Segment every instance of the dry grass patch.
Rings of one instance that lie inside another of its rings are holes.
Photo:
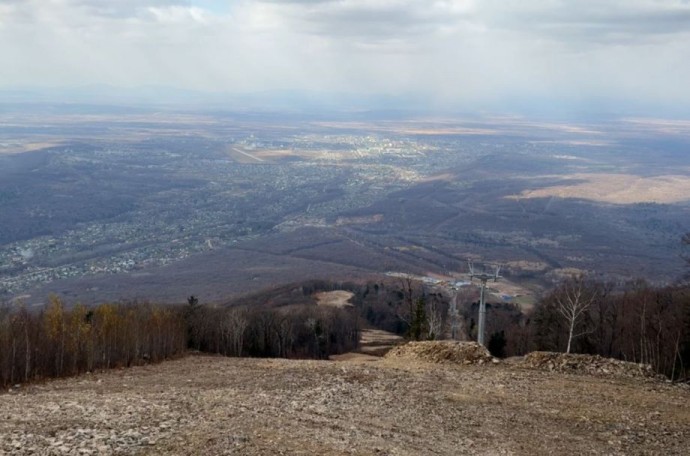
[[[348,291],[340,290],[334,290],[336,291],[325,292],[321,292],[314,294],[314,297],[317,301],[317,305],[321,306],[330,307],[342,308],[351,307],[354,305],[348,301],[354,296],[354,293]]]
[[[568,180],[574,180],[572,184],[564,184],[533,190],[525,190],[519,197],[513,196],[507,197],[512,199],[521,198],[546,198],[550,197],[567,198],[576,198],[615,204],[653,203],[666,204],[672,204],[690,200],[690,177],[682,175],[670,175],[651,177],[643,177],[626,174],[574,174],[568,176]]]

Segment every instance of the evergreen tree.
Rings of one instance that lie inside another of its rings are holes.
[[[489,340],[488,345],[488,349],[492,356],[499,358],[505,357],[505,349],[507,342],[505,331],[501,330],[500,332],[496,332],[492,334]]]
[[[426,312],[426,306],[424,298],[420,296],[417,300],[414,307],[409,330],[409,337],[414,340],[421,340],[423,335],[427,334],[426,327],[427,323]]]

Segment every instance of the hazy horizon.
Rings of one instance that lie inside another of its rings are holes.
[[[0,76],[0,101],[116,101],[121,98],[147,103],[163,95],[178,103],[244,100],[251,106],[295,104],[298,108],[329,107],[333,108],[416,109],[432,112],[481,112],[534,113],[564,117],[593,114],[612,115],[647,115],[677,117],[690,115],[690,49],[690,2],[683,0],[522,1],[318,0],[253,1],[171,0],[112,1],[104,0],[0,0],[0,55],[8,64]]]

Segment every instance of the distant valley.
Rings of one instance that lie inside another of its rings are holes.
[[[641,277],[664,284],[677,280],[685,272],[679,240],[690,228],[690,123],[641,119],[575,124],[508,118],[386,120],[350,115],[327,122],[294,115],[253,115],[230,113],[121,112],[62,112],[56,107],[37,115],[13,110],[0,114],[0,298],[41,305],[50,292],[83,303],[128,299],[182,302],[192,293],[205,302],[219,302],[264,288],[307,279],[362,280],[394,272],[462,278],[468,260],[502,265],[506,279],[535,293],[572,271],[582,271],[616,283]]]

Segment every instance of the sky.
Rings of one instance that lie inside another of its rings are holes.
[[[672,110],[690,107],[690,0],[189,0],[0,0],[0,90],[78,87],[103,85],[130,88],[159,86],[186,90],[240,94],[279,91],[365,96],[410,97],[434,105],[481,109],[522,102],[574,106],[619,103]]]

